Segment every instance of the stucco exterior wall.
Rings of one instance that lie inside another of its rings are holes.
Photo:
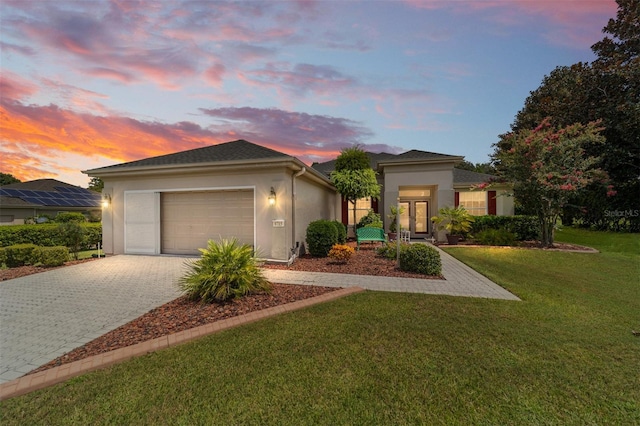
[[[441,207],[454,205],[453,170],[454,162],[450,163],[426,164],[417,165],[385,166],[384,171],[384,181],[385,183],[382,204],[383,209],[381,213],[387,230],[391,221],[387,216],[390,212],[390,207],[398,202],[399,188],[403,186],[416,186],[420,185],[431,186],[433,189],[431,196],[431,214],[434,216]]]
[[[105,185],[102,193],[111,195],[111,206],[103,210],[103,244],[105,252],[109,254],[125,254],[125,192],[148,191],[156,193],[201,190],[218,190],[240,188],[252,188],[254,192],[255,246],[263,257],[276,260],[288,260],[293,246],[292,171],[284,166],[278,167],[254,169],[248,168],[220,173],[213,170],[206,172],[189,174],[185,173],[168,175],[152,174],[148,176],[103,177]],[[297,178],[298,194],[295,207],[301,212],[297,218],[296,241],[301,241],[300,236],[304,236],[311,212],[329,219],[335,218],[335,191],[318,183],[301,177]],[[272,187],[276,192],[276,201],[274,205],[269,205],[268,198]],[[284,220],[284,226],[274,226],[274,220]],[[160,246],[155,252],[160,253]]]
[[[321,187],[306,179],[301,175],[296,182],[296,209],[295,216],[296,220],[295,227],[295,242],[304,242],[306,238],[306,230],[309,224],[313,221],[321,219],[332,220],[341,220],[341,200],[338,193],[327,188]]]
[[[496,190],[496,214],[502,216],[511,216],[515,214],[514,197],[509,195],[510,192],[506,190]]]

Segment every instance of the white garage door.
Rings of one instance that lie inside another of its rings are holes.
[[[209,239],[218,240],[222,238],[235,238],[241,243],[254,245],[254,197],[252,189],[242,190],[187,192],[161,193],[161,252],[169,254],[200,254],[197,248],[206,248]]]

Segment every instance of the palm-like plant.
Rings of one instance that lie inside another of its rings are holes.
[[[452,235],[463,235],[467,233],[471,230],[471,225],[474,220],[473,216],[462,206],[455,207],[457,208],[445,207],[439,209],[438,215],[431,218],[433,222],[438,228],[440,230],[446,230]]]
[[[263,291],[269,292],[272,287],[260,271],[258,258],[254,254],[252,246],[246,244],[240,245],[236,239],[222,239],[218,242],[209,239],[207,249],[199,249],[202,254],[201,258],[190,262],[186,265],[189,270],[179,281],[180,288],[190,299],[204,302],[225,301],[251,293]]]

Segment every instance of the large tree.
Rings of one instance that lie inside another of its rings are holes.
[[[607,197],[607,192],[599,185],[592,185],[574,193],[566,207],[564,214],[567,221],[576,218],[589,225],[605,228],[623,225],[628,229],[640,231],[640,218],[632,214],[620,216],[610,212],[637,212],[640,207],[640,0],[618,0],[619,7],[616,19],[611,19],[603,32],[609,35],[591,47],[598,58],[591,64],[580,63],[567,67],[558,67],[543,79],[541,86],[530,94],[511,127],[514,132],[532,129],[546,117],[551,117],[551,125],[563,127],[576,123],[586,124],[592,121],[601,120],[606,144],[595,143],[585,147],[587,154],[599,158],[599,166],[608,173],[617,193],[616,197]]]
[[[338,191],[346,201],[353,203],[353,215],[354,231],[355,233],[356,215],[356,201],[361,198],[378,198],[380,194],[380,185],[378,184],[375,171],[371,168],[368,155],[358,146],[342,149],[340,156],[336,160],[335,168],[331,175],[331,180]]]
[[[607,174],[596,166],[600,159],[586,154],[586,147],[604,143],[604,139],[600,134],[601,129],[595,121],[587,125],[577,124],[558,129],[551,126],[551,119],[547,118],[533,130],[527,129],[503,135],[500,146],[495,151],[493,157],[500,179],[512,184],[517,199],[525,210],[537,216],[540,227],[541,245],[546,248],[553,245],[553,230],[560,215],[573,194],[590,185],[598,183],[606,188]],[[614,190],[609,187],[609,195],[614,195]]]

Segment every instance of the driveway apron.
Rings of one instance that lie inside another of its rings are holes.
[[[185,257],[119,255],[6,281],[0,283],[0,384],[12,380],[102,335],[179,296],[177,281],[184,271]]]

